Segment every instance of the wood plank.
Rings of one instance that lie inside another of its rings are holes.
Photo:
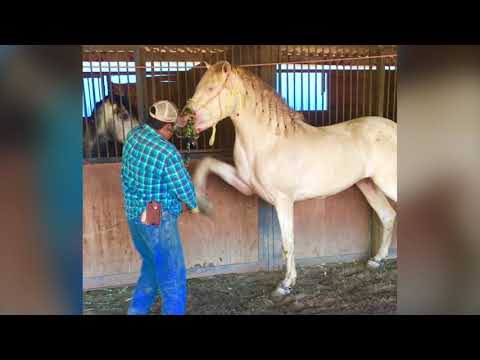
[[[184,213],[179,220],[179,229],[183,243],[187,268],[201,268],[226,265],[257,262],[259,254],[258,231],[258,198],[244,196],[215,176],[210,176],[207,188],[207,193],[215,208],[212,218]],[[85,278],[136,272],[140,266],[140,259],[132,245],[124,212],[120,180],[120,164],[84,164],[84,231],[83,248],[84,274]],[[197,161],[193,159],[190,171],[194,169]]]
[[[294,222],[295,244],[295,253],[297,258],[336,256],[354,253],[367,253],[370,245],[369,232],[369,207],[360,191],[356,187],[352,187],[341,193],[326,199],[315,199],[299,202],[295,206]]]
[[[139,276],[139,272],[133,272],[131,273],[126,273],[84,278],[83,286],[84,290],[90,290],[109,287],[130,286],[135,285]],[[247,263],[245,264],[237,264],[220,266],[203,268],[198,269],[194,268],[187,270],[187,279],[213,276],[220,274],[242,273],[255,272],[261,270],[260,266],[256,263]]]

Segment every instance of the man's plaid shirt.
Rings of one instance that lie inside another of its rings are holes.
[[[129,220],[139,217],[145,208],[148,202],[154,200],[162,204],[162,210],[177,215],[182,214],[182,203],[186,204],[190,209],[197,207],[195,191],[190,176],[185,167],[180,154],[173,144],[166,140],[148,125],[142,125],[129,132],[123,148],[121,177],[124,196],[126,213]]]

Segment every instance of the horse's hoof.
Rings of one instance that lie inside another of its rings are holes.
[[[280,285],[271,293],[271,297],[275,300],[280,300],[291,293],[292,289],[289,287],[284,287]]]
[[[207,215],[211,215],[212,211],[213,211],[213,207],[209,201],[205,198],[203,197],[201,197],[197,199],[197,204],[199,209],[202,214]]]
[[[379,261],[373,258],[371,259],[369,259],[367,263],[367,267],[372,270],[378,270],[383,267],[383,260],[381,260]]]

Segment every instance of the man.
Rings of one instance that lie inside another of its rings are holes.
[[[180,154],[173,144],[169,142],[174,132],[174,126],[178,119],[178,111],[175,105],[168,101],[159,101],[151,106],[148,122],[132,130],[128,135],[124,145],[121,176],[125,202],[126,213],[133,242],[142,259],[141,273],[128,311],[129,315],[148,314],[156,299],[157,292],[160,292],[162,300],[162,313],[168,315],[184,315],[186,306],[186,271],[184,262],[183,251],[178,229],[178,217],[182,212],[182,202],[194,213],[198,213],[195,191],[191,178],[184,165]],[[146,225],[146,208],[149,201],[157,201],[162,208],[160,225]]]

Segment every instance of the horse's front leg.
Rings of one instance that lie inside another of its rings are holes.
[[[282,248],[284,257],[286,261],[286,274],[285,278],[277,287],[272,294],[273,297],[279,297],[290,294],[292,288],[295,284],[297,275],[296,272],[294,254],[294,243],[293,216],[294,204],[292,200],[288,199],[283,199],[275,201],[275,206],[281,231],[282,241]]]
[[[251,189],[244,181],[240,179],[234,166],[211,157],[206,157],[200,161],[195,171],[193,178],[193,182],[197,192],[198,207],[203,211],[207,213],[211,211],[211,206],[206,197],[206,181],[210,172],[214,173],[224,180],[227,183],[232,186],[245,195],[249,196],[254,194]]]

